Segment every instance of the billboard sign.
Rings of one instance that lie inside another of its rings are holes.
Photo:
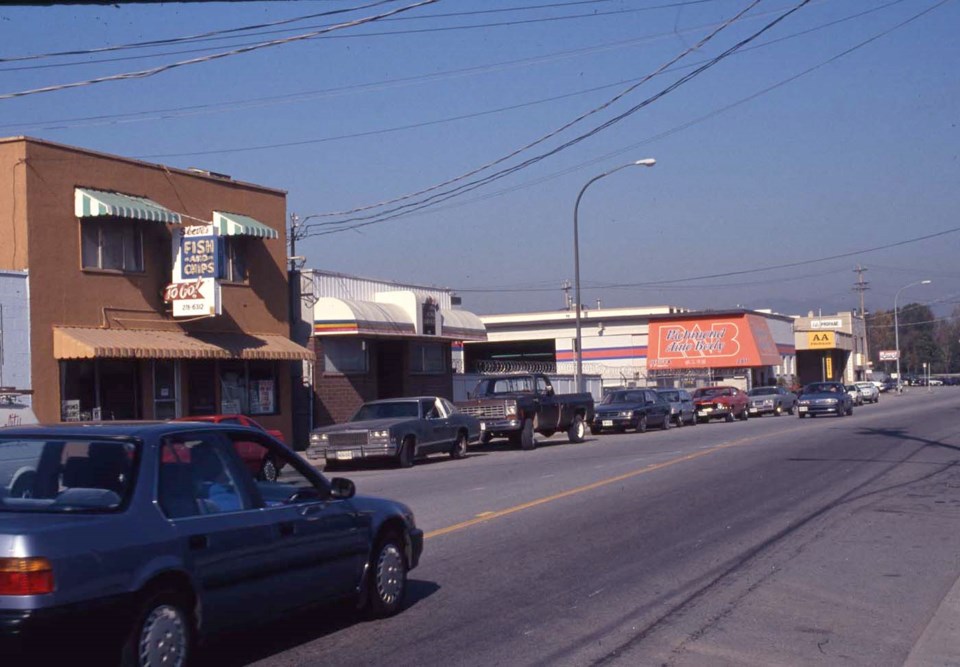
[[[648,369],[731,368],[770,365],[778,365],[781,361],[776,345],[765,321],[760,317],[746,315],[738,317],[684,319],[651,321],[649,325]]]
[[[810,328],[816,330],[827,329],[838,330],[842,328],[842,319],[838,318],[831,318],[827,319],[812,319],[809,324]]]
[[[807,335],[808,349],[832,349],[836,347],[836,340],[834,332],[830,331],[822,331],[820,332],[808,332]]]
[[[219,279],[222,256],[217,230],[214,225],[195,225],[173,230],[172,248],[174,256],[172,282],[164,290],[164,300],[172,304],[172,313],[174,317],[191,317],[220,315],[222,311]]]
[[[895,361],[899,359],[899,350],[879,350],[879,361]]]

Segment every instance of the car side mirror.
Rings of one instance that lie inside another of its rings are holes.
[[[330,480],[331,487],[330,492],[332,498],[342,500],[352,498],[356,492],[355,484],[350,479],[337,477]]]

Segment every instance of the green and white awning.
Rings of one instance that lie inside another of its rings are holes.
[[[250,217],[238,214],[213,211],[213,223],[218,229],[221,236],[227,236],[244,235],[270,239],[276,239],[280,236],[275,229]]]
[[[181,224],[181,216],[157,203],[144,197],[113,192],[77,187],[75,191],[75,216],[83,217],[112,216],[116,217],[150,221],[172,224]]]

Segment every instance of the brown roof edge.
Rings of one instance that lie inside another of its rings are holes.
[[[28,136],[23,135],[8,137],[0,137],[0,144],[22,142],[28,144],[35,144],[55,149],[84,154],[92,158],[105,159],[122,162],[148,168],[172,172],[180,175],[192,177],[214,182],[224,185],[231,185],[244,188],[249,188],[284,196],[288,196],[288,191],[239,180],[218,176],[213,172],[194,171],[117,155],[50,141]]]

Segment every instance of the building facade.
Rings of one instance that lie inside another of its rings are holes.
[[[600,375],[604,387],[629,386],[698,386],[720,382],[747,387],[779,383],[791,385],[796,371],[792,318],[767,312],[737,309],[726,311],[692,311],[672,306],[642,308],[610,308],[581,311],[582,360],[585,374]],[[489,341],[466,344],[465,363],[467,372],[499,372],[534,368],[543,372],[570,374],[574,373],[576,332],[574,311],[561,311],[481,316]]]
[[[291,436],[290,365],[313,357],[309,351],[290,341],[285,236],[285,192],[206,172],[177,169],[25,137],[0,139],[0,168],[8,182],[0,194],[0,269],[28,273],[30,365],[34,412],[41,421],[116,419],[161,419],[193,415],[242,412],[255,416],[263,425]]]
[[[865,319],[857,311],[847,311],[827,316],[810,313],[805,317],[797,317],[795,323],[795,343],[797,351],[799,379],[802,384],[826,380],[840,381],[847,384],[867,379],[868,359]]]
[[[404,396],[433,395],[453,398],[453,373],[461,368],[464,341],[486,340],[485,328],[477,315],[453,306],[458,300],[446,289],[395,283],[318,270],[302,271],[298,278],[301,321],[310,323],[309,330],[300,327],[301,335],[310,337],[303,341],[315,354],[315,364],[309,371],[314,392],[310,424],[319,426],[346,421],[366,401]]]

